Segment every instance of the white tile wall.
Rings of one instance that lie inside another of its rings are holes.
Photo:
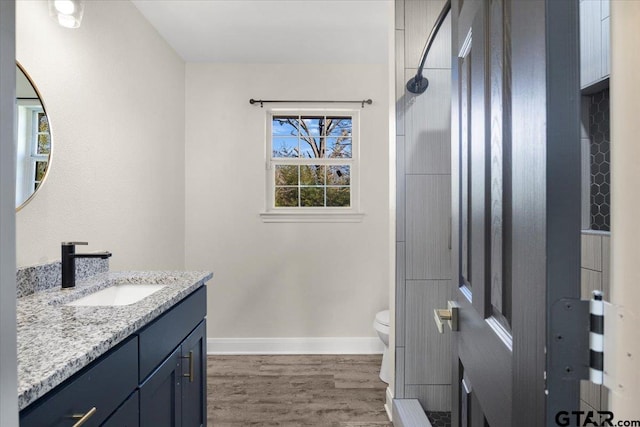
[[[450,231],[449,226],[451,190],[450,175],[406,175],[406,190],[407,194],[406,207],[406,246],[407,268],[406,275],[408,280],[442,279],[449,279],[451,275],[451,252],[449,248]]]
[[[449,291],[450,265],[449,234],[451,197],[450,162],[450,19],[446,20],[430,52],[423,75],[431,82],[426,92],[418,96],[405,93],[406,81],[415,75],[427,37],[446,0],[396,0],[396,71],[397,195],[397,215],[396,336],[396,359],[395,398],[417,398],[425,409],[433,411],[450,411],[450,334],[441,335],[437,332],[433,319],[433,308],[446,306]]]
[[[422,406],[430,411],[451,411],[451,385],[407,385],[405,388],[405,399],[416,398],[419,400]]]
[[[581,267],[590,269],[592,270],[601,271],[602,267],[602,250],[601,235],[595,234],[582,234],[582,244]]]
[[[434,319],[434,309],[446,307],[451,294],[449,281],[442,280],[440,281],[407,281],[406,294],[406,335],[412,339],[405,342],[405,360],[406,384],[451,384],[451,333],[439,334]]]
[[[406,307],[406,291],[405,268],[405,242],[396,242],[396,292],[395,299],[396,303],[395,316],[395,345],[398,347],[404,347],[405,343],[405,337],[406,333],[405,329]]]
[[[582,238],[581,299],[591,299],[593,289],[603,291],[603,296],[605,300],[609,300],[610,250],[610,236],[604,233],[590,234],[583,233]],[[580,392],[581,405],[591,410],[606,410],[608,407],[608,393],[606,388],[601,386],[596,385],[588,381],[581,381]]]
[[[396,374],[394,399],[403,399],[405,394],[405,374],[404,370],[405,364],[405,347],[396,347],[395,362],[395,376]]]
[[[406,170],[408,174],[450,174],[451,114],[451,103],[450,99],[451,87],[451,81],[450,70],[430,70],[423,71],[423,76],[429,80],[429,86],[426,92],[407,101],[407,107],[405,115],[405,122],[406,148],[405,152],[406,162]],[[405,82],[415,75],[415,70],[411,69],[405,73]]]

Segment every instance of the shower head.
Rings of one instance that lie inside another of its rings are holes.
[[[416,76],[412,78],[408,81],[406,85],[406,89],[411,93],[416,94],[421,94],[425,92],[428,87],[429,83],[428,79],[423,77],[421,74],[416,74]]]

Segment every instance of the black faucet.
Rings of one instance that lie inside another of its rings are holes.
[[[71,288],[75,287],[75,258],[98,258],[105,259],[112,256],[111,252],[107,252],[84,254],[79,254],[75,253],[75,245],[87,245],[87,242],[61,242],[61,249],[62,279],[62,288]]]

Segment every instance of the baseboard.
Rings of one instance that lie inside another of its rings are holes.
[[[313,337],[311,338],[207,338],[207,354],[212,355],[231,355],[272,354],[382,354],[384,346],[378,337]]]

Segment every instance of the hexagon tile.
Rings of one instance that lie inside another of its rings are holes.
[[[434,412],[426,411],[427,416],[429,420],[433,427],[451,427],[451,412]]]
[[[589,108],[590,160],[591,178],[590,191],[591,229],[596,230],[610,231],[610,123],[609,88],[592,95]]]

